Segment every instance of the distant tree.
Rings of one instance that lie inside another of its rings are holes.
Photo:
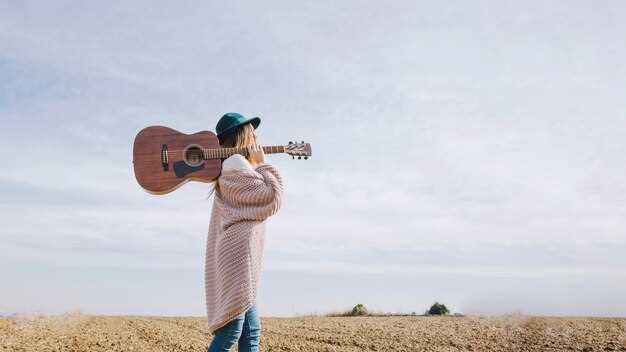
[[[367,314],[367,310],[365,306],[362,304],[358,304],[353,307],[353,308],[350,315],[355,316],[361,315],[365,315]]]
[[[445,315],[449,313],[449,311],[447,307],[443,304],[441,304],[437,302],[435,302],[430,308],[427,312],[427,314],[434,315]]]

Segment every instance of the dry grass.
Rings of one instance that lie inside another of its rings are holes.
[[[314,314],[296,315],[296,317],[324,316],[327,317],[348,317],[352,316],[352,309],[346,310],[338,310],[330,311],[326,313],[322,314]],[[368,309],[368,313],[363,316],[376,317],[403,316],[423,316],[422,314],[418,314],[394,313],[389,312],[380,310],[372,310]]]
[[[626,318],[546,317],[527,316],[519,313],[501,316],[488,316],[444,317],[412,315],[400,316],[373,312],[374,316],[341,317],[308,314],[293,318],[263,317],[262,324],[261,351],[626,351]],[[206,351],[210,338],[207,333],[205,319],[200,317],[104,316],[84,315],[77,311],[57,316],[16,316],[0,319],[0,351]],[[332,312],[327,315],[344,312]]]

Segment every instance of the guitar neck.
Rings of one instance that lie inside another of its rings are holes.
[[[205,159],[223,159],[235,154],[240,154],[244,156],[248,156],[248,149],[245,147],[235,147],[231,148],[221,148],[203,149],[204,153]],[[261,146],[265,154],[281,153],[285,152],[285,146]]]

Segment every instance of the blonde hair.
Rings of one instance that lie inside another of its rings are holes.
[[[254,126],[249,122],[245,124],[237,127],[236,127],[234,131],[229,133],[221,138],[220,143],[220,147],[224,148],[245,147],[254,143],[255,142],[254,133]],[[215,192],[219,192],[219,184],[217,178],[213,183],[213,187],[207,198],[208,200]],[[249,156],[245,157],[249,160]]]

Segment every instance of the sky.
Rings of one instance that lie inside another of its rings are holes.
[[[263,145],[285,145],[291,140],[310,142],[314,153],[309,160],[294,160],[286,154],[268,155],[266,160],[278,168],[286,181],[281,211],[267,220],[263,270],[257,301],[261,316],[287,316],[345,311],[360,303],[373,312],[424,312],[434,301],[445,303],[454,313],[493,315],[515,312],[546,315],[626,316],[626,100],[626,3],[619,1],[486,1],[466,2],[380,1],[158,2],[0,1],[0,112],[4,166],[0,176],[0,314],[23,313],[58,314],[76,309],[89,314],[204,315],[204,252],[212,201],[207,183],[189,182],[171,193],[158,196],[147,193],[136,183],[132,163],[132,145],[138,130],[151,125],[165,125],[186,134],[215,129],[217,121],[226,111],[261,117],[258,138]]]

